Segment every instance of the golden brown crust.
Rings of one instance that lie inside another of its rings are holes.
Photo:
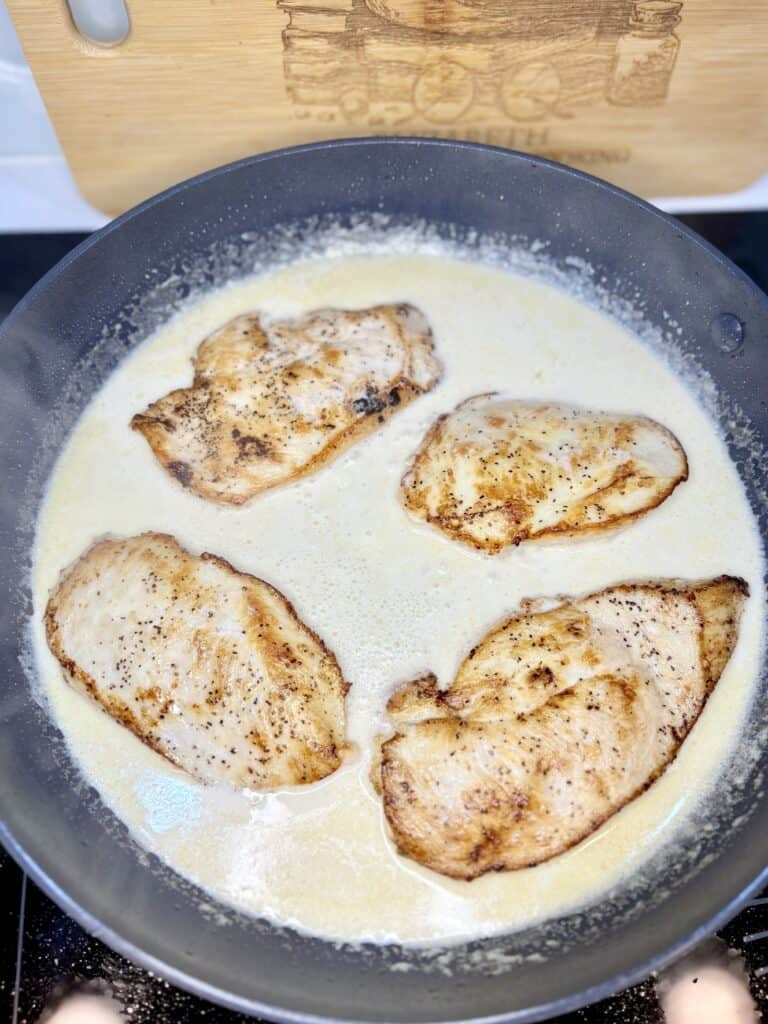
[[[688,475],[687,457],[678,440],[668,429],[645,417],[618,417],[556,404],[505,400],[492,392],[465,399],[450,413],[441,415],[430,427],[401,480],[401,498],[407,510],[455,540],[492,555],[525,541],[588,535],[624,526],[660,505]]]
[[[198,348],[192,387],[175,390],[132,418],[131,426],[145,437],[160,464],[184,487],[203,498],[232,506],[242,505],[258,493],[313,472],[382,426],[393,414],[436,385],[442,369],[434,354],[431,331],[421,312],[402,303],[357,311],[318,310],[295,321],[279,321],[265,325],[257,314],[237,318],[210,335]]]
[[[46,638],[68,681],[165,758],[204,781],[220,781],[256,789],[305,784],[325,777],[338,767],[346,750],[344,698],[349,688],[331,650],[301,620],[292,604],[277,589],[214,555],[193,556],[168,534],[148,533],[135,538],[98,541],[65,572],[49,600],[45,613]]]
[[[468,654],[449,689],[438,693],[430,680],[407,684],[389,700],[396,734],[382,743],[377,782],[390,832],[399,852],[448,877],[470,880],[490,871],[512,870],[541,863],[577,844],[658,779],[697,720],[736,643],[740,613],[749,589],[743,580],[725,576],[698,584],[677,580],[619,585],[580,599],[567,599],[543,611],[526,611],[502,621]]]

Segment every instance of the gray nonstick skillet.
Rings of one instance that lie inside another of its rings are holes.
[[[0,840],[40,886],[81,924],[123,954],[182,987],[238,1010],[279,1021],[537,1021],[602,998],[670,962],[724,922],[767,880],[768,798],[764,789],[766,669],[738,750],[680,838],[597,903],[559,920],[450,951],[339,946],[236,914],[185,882],[133,843],[125,829],[77,772],[64,741],[36,697],[24,641],[31,600],[28,577],[34,522],[47,475],[80,411],[123,355],[191,294],[251,268],[255,259],[282,258],[334,221],[359,234],[360,223],[414,224],[470,247],[490,235],[498,247],[535,245],[562,278],[586,273],[597,295],[614,308],[639,308],[645,327],[666,338],[717,385],[714,406],[766,536],[768,423],[768,300],[741,272],[693,233],[649,205],[599,180],[527,155],[469,144],[415,139],[368,139],[318,144],[259,156],[201,175],[141,205],[90,237],[52,270],[20,303],[0,329]],[[308,858],[307,884],[320,885]]]

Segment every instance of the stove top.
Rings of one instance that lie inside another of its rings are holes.
[[[132,1024],[244,1024],[249,1018],[216,1007],[179,990],[119,956],[85,932],[44,895],[4,852],[0,851],[0,1017],[14,1024],[31,1024],[74,989],[110,992]],[[0,235],[0,320],[38,279],[85,236],[72,234],[40,235]],[[725,253],[768,292],[768,211],[756,213],[688,215],[680,218]],[[768,1016],[768,892],[754,901],[720,933],[722,956],[742,960],[753,996],[761,1011]],[[558,1024],[657,1024],[662,1019],[654,981],[648,981],[616,997],[556,1020]]]

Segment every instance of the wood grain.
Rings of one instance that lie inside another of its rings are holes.
[[[112,215],[191,174],[243,156],[298,142],[370,134],[419,134],[480,141],[538,153],[586,169],[643,195],[727,192],[746,186],[765,170],[768,143],[768,5],[762,0],[715,2],[708,0],[226,0],[192,0],[170,5],[150,0],[127,0],[132,28],[125,42],[111,49],[88,42],[74,29],[64,0],[7,0],[25,51],[82,193],[97,207]]]

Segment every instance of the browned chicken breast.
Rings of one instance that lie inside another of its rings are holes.
[[[88,696],[153,749],[200,780],[262,790],[314,782],[332,773],[340,764],[345,745],[345,696],[348,688],[334,656],[297,615],[290,603],[276,589],[213,555],[192,556],[171,536],[150,532],[130,539],[99,541],[65,572],[49,600],[45,616],[48,643],[73,688]]]
[[[704,707],[735,646],[742,606],[749,589],[743,580],[723,577],[697,585],[675,581],[617,586],[581,599],[564,600],[543,611],[531,606],[496,626],[468,655],[449,690],[439,691],[433,676],[419,679],[396,692],[387,706],[396,734],[384,742],[373,775],[398,852],[449,877],[471,880],[487,872],[523,868],[547,860],[579,842],[650,785],[670,763]]]
[[[442,368],[434,353],[431,332],[423,314],[412,306],[400,304],[353,311],[329,309],[312,312],[297,320],[266,322],[257,314],[238,317],[209,336],[200,346],[194,361],[195,374],[192,386],[170,393],[133,418],[131,425],[145,436],[160,464],[184,486],[201,497],[224,504],[241,505],[262,491],[311,472],[381,426],[392,414],[435,386]]]
[[[401,482],[401,496],[412,516],[430,523],[451,538],[492,554],[522,541],[550,536],[564,536],[618,526],[659,505],[688,474],[687,459],[679,442],[665,427],[645,417],[612,415],[559,404],[516,401],[486,393],[463,401],[454,411],[439,418],[429,430]]]

